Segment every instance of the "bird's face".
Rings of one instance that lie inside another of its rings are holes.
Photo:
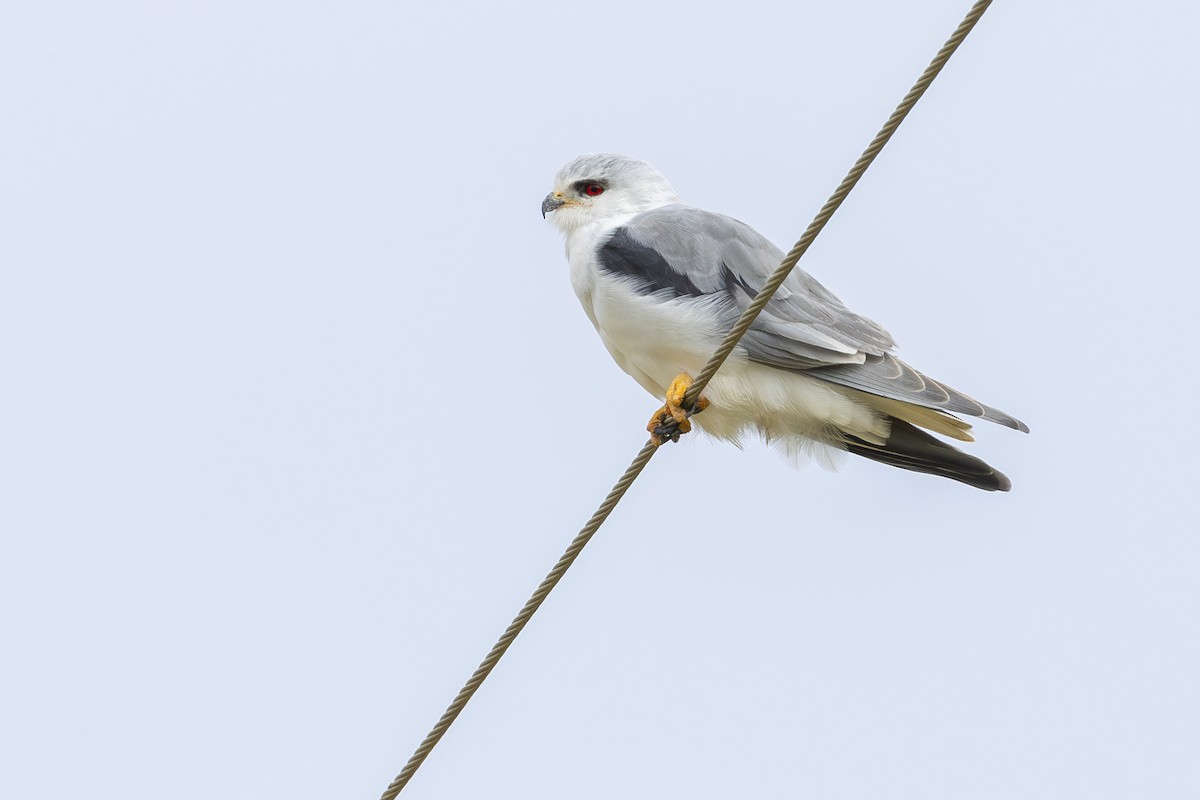
[[[680,200],[664,177],[647,163],[625,156],[606,154],[589,154],[577,158],[562,168],[556,177],[554,188],[542,202],[542,216],[553,215],[550,221],[565,234],[589,224],[620,216],[624,216],[676,202]]]

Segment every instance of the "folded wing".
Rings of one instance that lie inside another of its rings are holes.
[[[895,341],[880,325],[847,309],[837,297],[799,267],[793,271],[740,342],[740,348],[751,361],[796,372],[877,397],[938,412],[966,414],[1027,432],[1024,423],[926,376],[889,354]],[[598,256],[602,270],[637,283],[643,292],[660,294],[664,299],[683,296],[715,296],[728,303],[731,325],[782,260],[784,254],[755,230],[733,218],[681,205],[670,205],[635,216],[600,246]],[[957,438],[969,439],[965,424],[937,424],[935,418],[925,412],[896,416]]]

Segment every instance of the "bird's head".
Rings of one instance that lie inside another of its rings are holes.
[[[553,214],[552,223],[565,233],[586,225],[612,217],[632,214],[677,202],[679,198],[665,178],[649,164],[633,158],[611,154],[586,154],[578,157],[567,164],[557,174],[553,190],[544,199],[541,206],[543,215]]]

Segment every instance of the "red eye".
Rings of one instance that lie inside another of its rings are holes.
[[[594,197],[600,195],[605,191],[605,187],[598,183],[589,183],[584,188],[584,192],[589,196]]]

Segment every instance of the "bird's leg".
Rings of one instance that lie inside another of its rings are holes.
[[[689,420],[690,415],[703,411],[710,403],[705,397],[699,398],[692,407],[687,408],[683,405],[685,396],[693,381],[692,377],[686,373],[681,373],[673,379],[666,392],[665,405],[654,414],[647,426],[652,442],[656,445],[660,445],[667,441],[678,442],[680,435],[690,432],[692,426]]]

